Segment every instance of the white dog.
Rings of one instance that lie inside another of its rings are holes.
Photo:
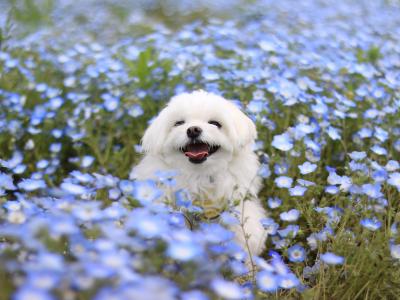
[[[239,215],[240,224],[232,225],[230,229],[235,233],[237,241],[252,255],[257,255],[261,253],[264,247],[266,236],[265,231],[260,221],[265,216],[265,212],[257,197],[260,186],[260,179],[257,175],[259,164],[257,157],[252,148],[257,134],[255,125],[234,103],[214,94],[201,91],[196,91],[192,93],[186,93],[173,97],[168,104],[153,121],[143,136],[142,144],[145,155],[142,161],[132,171],[131,178],[141,179],[156,178],[155,173],[159,171],[177,170],[178,174],[176,178],[177,189],[186,189],[190,194],[194,202],[206,209],[211,208],[220,212],[228,206],[236,205],[236,210]]]

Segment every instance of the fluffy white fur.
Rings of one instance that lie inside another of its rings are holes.
[[[256,154],[251,149],[257,134],[255,125],[235,104],[217,95],[201,91],[196,91],[192,93],[186,93],[173,97],[168,104],[153,121],[143,136],[142,144],[145,155],[141,162],[132,171],[131,178],[143,179],[156,178],[155,171],[177,170],[177,189],[187,189],[192,198],[203,204],[205,199],[211,200],[216,208],[222,207],[226,204],[239,203],[236,208],[240,216],[240,220],[244,222],[244,233],[241,225],[235,225],[229,228],[235,232],[237,241],[246,249],[248,244],[252,255],[260,254],[264,247],[266,235],[260,221],[265,216],[265,212],[257,197],[260,186],[260,180],[257,175],[259,164]],[[191,141],[187,134],[187,129],[195,125],[203,130],[198,139],[209,144],[221,146],[218,150],[201,163],[193,164],[181,150]],[[210,120],[220,122],[221,128],[209,123]],[[250,236],[246,246],[245,233]],[[180,125],[174,125],[179,121],[185,121]]]

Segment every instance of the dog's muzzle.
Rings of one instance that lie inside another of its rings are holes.
[[[217,151],[220,147],[221,146],[215,145],[210,145],[207,143],[201,141],[193,140],[187,144],[182,150],[183,153],[188,157],[190,162],[197,164],[202,163],[207,160],[207,157],[211,155]]]

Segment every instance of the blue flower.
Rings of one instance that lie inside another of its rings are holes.
[[[29,192],[32,191],[39,189],[43,189],[47,186],[44,180],[40,179],[25,179],[21,182],[17,184],[19,188]]]
[[[273,137],[272,146],[282,151],[288,151],[292,149],[293,147],[293,142],[291,138],[288,133],[284,133],[280,135],[276,135]]]
[[[383,197],[383,193],[381,192],[381,188],[380,184],[363,184],[361,188],[364,194],[372,198],[376,199],[377,198]]]
[[[274,169],[275,174],[278,175],[282,175],[287,173],[289,168],[288,164],[287,163],[284,163],[280,164],[275,164]]]
[[[297,234],[299,230],[300,229],[298,225],[288,225],[285,229],[279,230],[278,229],[278,234],[283,238],[289,237],[292,238],[296,237]]]
[[[320,259],[327,264],[333,265],[337,265],[345,263],[344,262],[344,258],[341,256],[339,256],[331,252],[327,252],[325,253],[320,255]]]
[[[400,165],[398,161],[393,160],[389,160],[386,165],[385,168],[388,172],[392,172],[397,170],[400,169]]]
[[[382,223],[376,218],[375,217],[373,218],[366,218],[361,220],[360,223],[362,226],[372,231],[376,231],[377,230],[381,227]]]
[[[371,151],[378,155],[387,155],[387,150],[384,148],[378,145],[374,145],[374,146],[370,148]]]
[[[289,188],[289,194],[292,196],[303,196],[304,194],[307,190],[307,188],[302,186],[297,185],[292,188]]]
[[[336,140],[337,140],[341,139],[340,132],[340,130],[331,126],[330,126],[327,131],[327,133],[331,139]]]
[[[276,234],[278,229],[279,229],[279,224],[278,224],[271,218],[263,218],[261,221],[261,223],[263,226],[265,230],[268,235],[274,235]]]
[[[131,212],[128,218],[129,218],[126,225],[127,227],[135,230],[142,236],[146,238],[152,238],[160,236],[168,230],[166,220],[143,209],[136,209]]]
[[[136,104],[134,105],[128,109],[128,114],[133,117],[136,118],[142,115],[143,115],[144,112],[142,108],[139,104]]]
[[[169,244],[167,252],[168,256],[174,259],[181,261],[188,261],[201,258],[199,257],[202,253],[202,249],[198,243],[190,241],[173,241]]]
[[[133,182],[133,197],[137,200],[141,202],[143,204],[147,204],[152,202],[161,197],[163,193],[157,186],[155,182],[152,180],[146,180],[140,181],[138,180]]]
[[[296,209],[292,209],[287,212],[284,212],[280,214],[280,219],[283,221],[292,222],[297,221],[300,215],[300,212]]]
[[[398,245],[390,245],[390,250],[391,256],[395,259],[400,260],[400,244],[396,244]]]
[[[304,175],[304,174],[308,174],[314,172],[316,170],[317,166],[316,164],[313,164],[307,161],[297,167],[300,169],[300,173]]]
[[[217,278],[212,280],[211,285],[212,290],[220,297],[225,299],[234,300],[239,300],[244,299],[244,292],[242,288],[236,283],[235,282],[227,281],[221,278]]]
[[[258,173],[260,177],[265,178],[265,179],[270,177],[271,173],[269,166],[266,164],[261,164],[260,168],[259,169]]]
[[[288,274],[281,275],[279,279],[279,286],[282,288],[286,289],[290,289],[296,287],[300,284],[300,280],[292,273],[288,273]]]
[[[13,178],[9,175],[5,174],[1,172],[0,173],[0,188],[2,188],[6,190],[15,190],[16,188],[16,187],[13,182]]]
[[[45,290],[29,286],[22,286],[13,296],[13,300],[34,300],[32,299],[39,300],[55,300],[56,298],[46,291]]]
[[[93,156],[85,155],[87,156],[83,156],[81,161],[81,165],[83,168],[87,168],[87,167],[91,166],[95,159]]]
[[[304,248],[299,245],[294,245],[288,249],[288,257],[291,262],[303,262],[306,256],[306,252]]]
[[[104,107],[107,111],[111,112],[116,110],[118,108],[119,104],[119,99],[116,97],[110,94],[103,94],[102,97],[104,101]]]
[[[349,155],[351,159],[356,161],[364,159],[367,155],[366,154],[364,151],[356,152],[358,151],[354,151],[350,153],[349,154]]]
[[[285,176],[280,176],[275,179],[275,184],[280,188],[290,188],[292,186],[293,180],[292,178]]]
[[[251,113],[255,114],[260,113],[264,108],[265,110],[265,102],[264,102],[260,100],[253,100],[249,102],[247,106],[247,110]]]
[[[399,172],[395,172],[395,173],[390,174],[388,179],[387,182],[390,185],[395,186],[400,192],[400,174]]]
[[[263,291],[265,292],[269,292],[271,293],[276,292],[279,287],[279,276],[274,274],[271,272],[263,270],[263,271],[258,272],[256,278],[258,287]]]
[[[271,197],[269,198],[268,199],[268,204],[269,208],[273,209],[277,208],[282,204],[282,200],[277,197]]]
[[[86,194],[90,191],[87,188],[81,185],[76,184],[69,182],[63,182],[60,186],[61,189],[66,192],[73,195],[81,195]]]
[[[206,294],[201,291],[197,290],[191,290],[193,291],[183,292],[181,295],[181,299],[184,300],[209,300],[209,298]]]

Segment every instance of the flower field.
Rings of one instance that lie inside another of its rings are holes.
[[[5,0],[0,5],[0,299],[30,300],[73,299],[117,300],[310,299],[400,299],[400,294],[400,123],[400,5],[399,1],[267,0],[220,0],[216,1],[162,0],[139,1]],[[222,214],[220,223],[199,223],[193,231],[187,228],[185,218],[202,212],[184,193],[177,193],[173,205],[163,205],[156,201],[162,196],[162,187],[174,188],[174,173],[160,173],[158,182],[129,180],[129,172],[141,157],[140,139],[149,122],[173,95],[202,88],[240,102],[243,110],[257,123],[258,138],[255,148],[261,163],[260,174],[264,186],[259,197],[269,213],[262,222],[268,235],[266,251],[250,266],[245,263],[246,252],[233,242],[233,234],[225,226],[237,221],[229,210]]]

